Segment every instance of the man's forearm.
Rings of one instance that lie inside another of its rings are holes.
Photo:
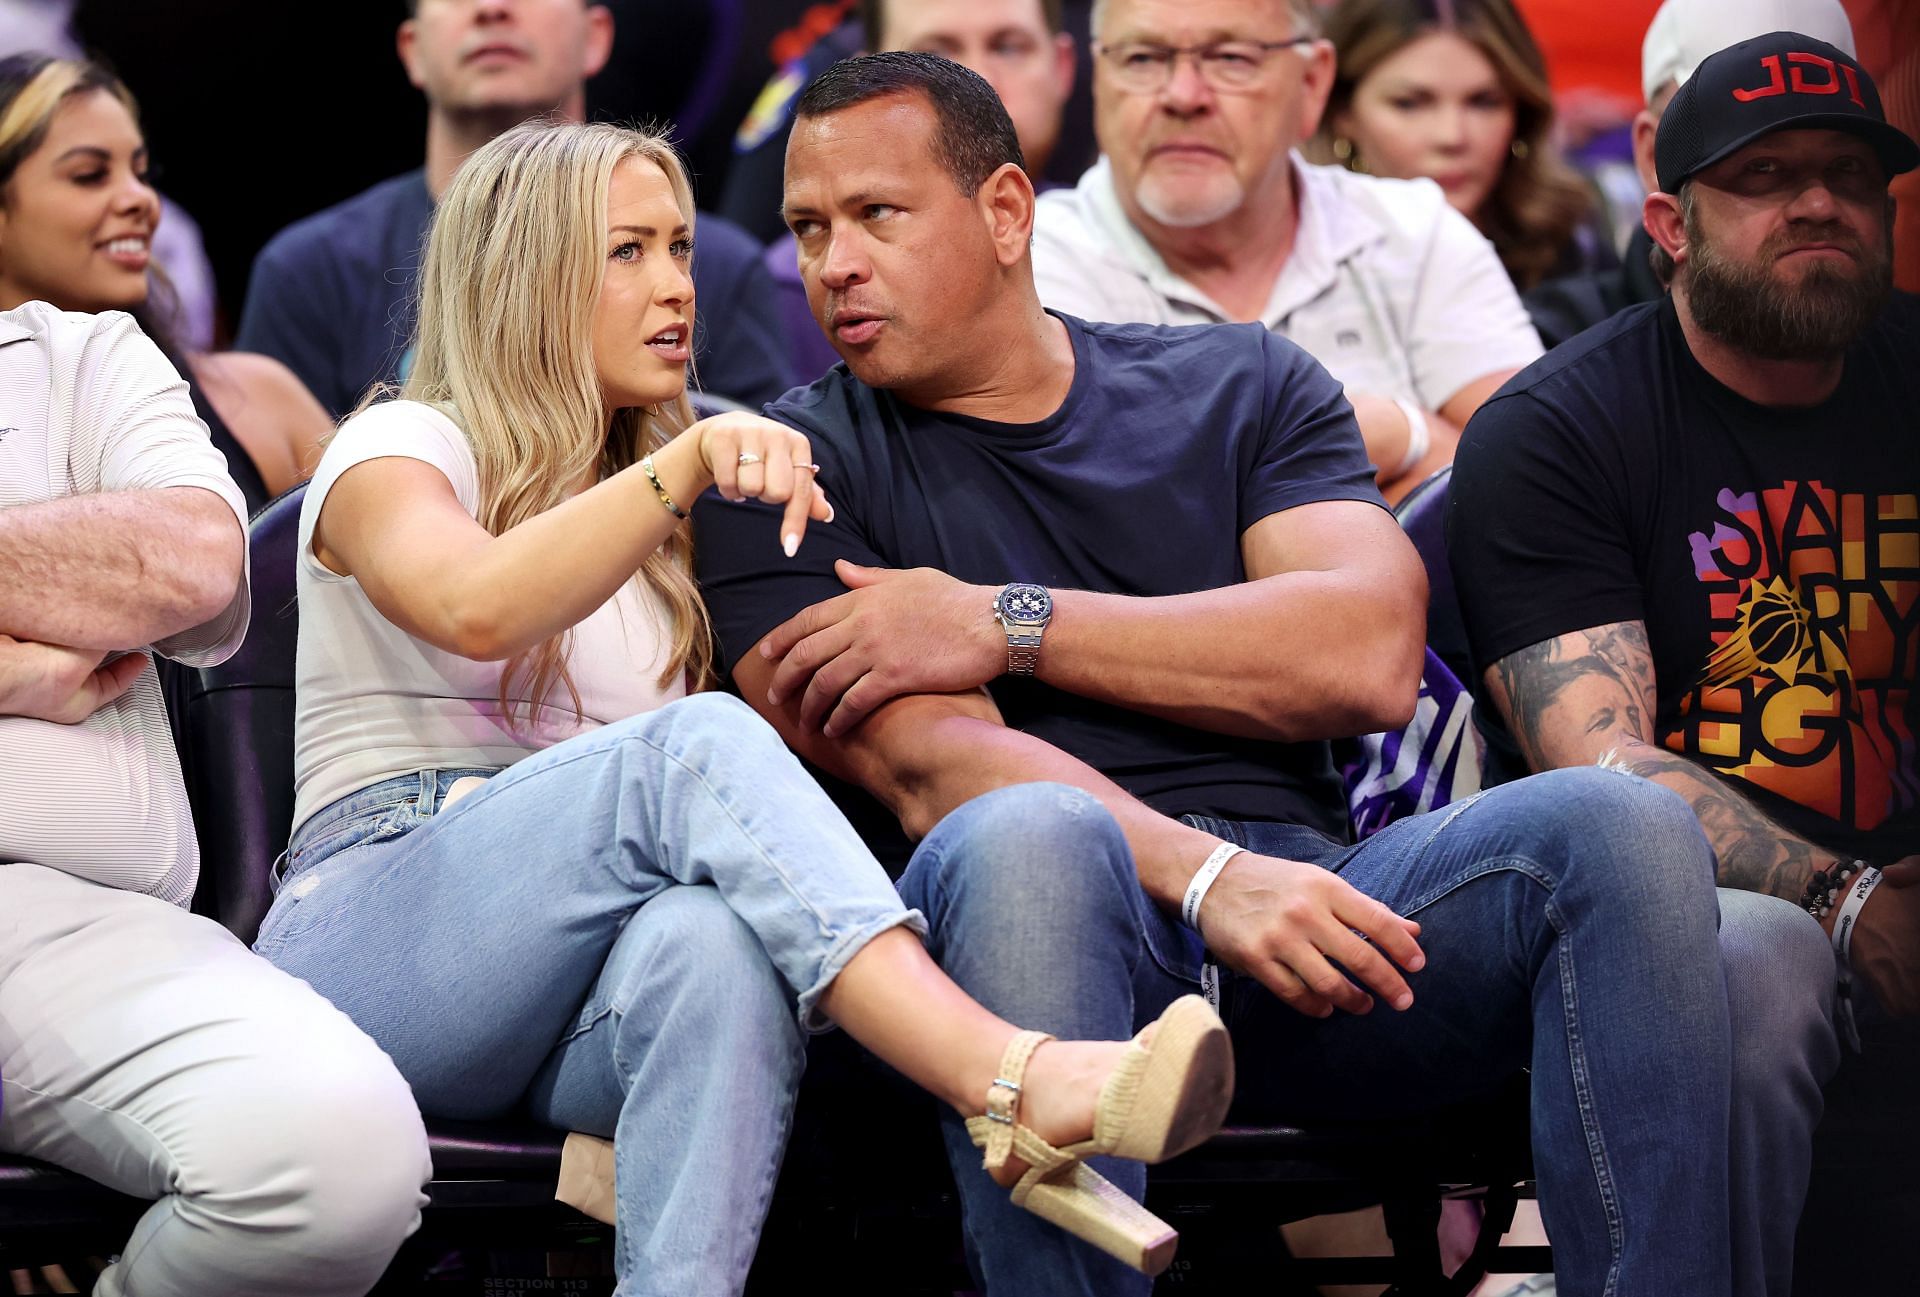
[[[1742,795],[1706,769],[1683,756],[1635,740],[1613,753],[1612,763],[1668,787],[1687,800],[1717,855],[1717,877],[1721,886],[1773,895],[1798,903],[1812,874],[1835,861],[1835,854],[1797,836],[1762,813]]]
[[[1376,731],[1402,724],[1418,688],[1417,653],[1407,653],[1410,621],[1380,599],[1371,598],[1345,574],[1296,573],[1214,590],[1148,599],[1077,591],[1058,591],[1037,678],[1067,692],[1214,733],[1288,741],[1307,741]]]
[[[1374,503],[1330,499],[1282,510],[1253,523],[1240,537],[1246,581],[1196,593],[1143,598],[1078,591],[1061,591],[1039,660],[1038,678],[1068,692],[1210,732],[1287,741],[1308,741],[1398,728],[1410,718],[1418,692],[1425,636],[1427,593],[1421,561],[1395,521]]]
[[[1670,788],[1687,800],[1717,854],[1719,882],[1724,886],[1799,900],[1812,873],[1834,857],[1777,824],[1702,764],[1650,742],[1657,697],[1655,666],[1643,624],[1623,622],[1592,627],[1532,645],[1499,661],[1486,675],[1488,690],[1534,771],[1598,763],[1626,769]]]
[[[1127,838],[1145,891],[1163,905],[1177,905],[1191,877],[1216,843],[1212,837],[1150,809],[1089,765],[1038,738],[1007,728],[984,690],[954,695],[909,695],[882,705],[865,723],[840,740],[801,724],[797,697],[777,706],[766,701],[774,665],[751,653],[736,666],[733,675],[741,693],[795,751],[838,778],[870,793],[889,808],[912,839],[923,839],[948,813],[975,797],[1014,784],[1042,781],[1063,783],[1089,792],[1115,816]]]
[[[1002,787],[1031,782],[1053,782],[1080,788],[1095,797],[1114,816],[1129,843],[1144,890],[1161,905],[1176,909],[1191,878],[1218,841],[1214,837],[1151,809],[1094,768],[1044,741],[995,722],[969,717],[951,717],[918,729],[911,767],[895,766],[884,774],[879,760],[868,766],[866,784],[894,809],[903,826],[915,840],[925,836],[946,815],[970,799]]]
[[[230,506],[216,494],[193,486],[158,490],[93,494],[0,509],[0,633],[14,638],[95,650],[133,649],[147,645],[214,618],[233,598],[243,569],[244,539]]]

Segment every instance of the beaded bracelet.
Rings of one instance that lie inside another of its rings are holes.
[[[1836,899],[1845,888],[1848,880],[1858,871],[1866,867],[1863,861],[1855,860],[1850,862],[1836,861],[1828,870],[1815,872],[1808,882],[1799,903],[1811,915],[1817,919],[1825,917],[1831,910]]]
[[[651,455],[646,455],[639,461],[639,465],[651,485],[662,505],[676,517],[684,520],[690,516],[678,506],[662,484],[651,459]]]

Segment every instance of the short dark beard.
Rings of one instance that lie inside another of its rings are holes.
[[[1685,211],[1687,258],[1679,274],[1695,326],[1742,352],[1763,359],[1786,361],[1826,360],[1840,355],[1871,326],[1888,302],[1892,288],[1890,237],[1875,250],[1838,225],[1799,225],[1766,244],[1755,262],[1736,261],[1722,256],[1703,229],[1696,206]],[[1779,253],[1801,242],[1831,241],[1852,248],[1859,260],[1851,272],[1839,267],[1818,264],[1790,286],[1777,280],[1769,268]]]

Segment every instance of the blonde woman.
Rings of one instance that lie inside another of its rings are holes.
[[[807,1031],[837,1022],[894,1067],[968,1115],[997,1114],[976,1124],[997,1176],[1026,1205],[1146,1268],[1166,1264],[1173,1234],[1079,1163],[1094,1152],[1154,1161],[1205,1138],[1220,1122],[1232,1081],[1224,1029],[1200,1000],[1177,1003],[1143,1042],[1045,1043],[990,1015],[945,978],[921,947],[923,923],[769,727],[733,698],[686,692],[708,672],[709,632],[689,571],[685,508],[705,489],[784,504],[787,553],[831,510],[800,434],[754,415],[692,420],[684,389],[693,316],[691,201],[680,163],[661,139],[606,126],[528,124],[485,146],[464,165],[440,205],[424,258],[416,362],[398,398],[368,405],[341,427],[313,479],[300,520],[296,831],[256,950],[325,993],[391,1053],[428,1115],[487,1118],[525,1104],[539,1120],[614,1138],[621,1294],[737,1293],[744,1281],[781,1155]],[[887,1132],[847,1130],[845,1138],[883,1148]]]

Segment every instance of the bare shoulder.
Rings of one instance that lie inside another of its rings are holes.
[[[248,403],[260,405],[280,414],[308,416],[324,422],[328,419],[323,408],[297,376],[281,361],[263,354],[244,352],[222,352],[197,354],[188,361],[193,372],[213,400],[217,390]]]
[[[241,351],[194,355],[188,363],[209,402],[260,470],[270,492],[277,495],[308,476],[317,464],[320,446],[333,427],[330,417],[300,379],[281,361],[265,355]]]

